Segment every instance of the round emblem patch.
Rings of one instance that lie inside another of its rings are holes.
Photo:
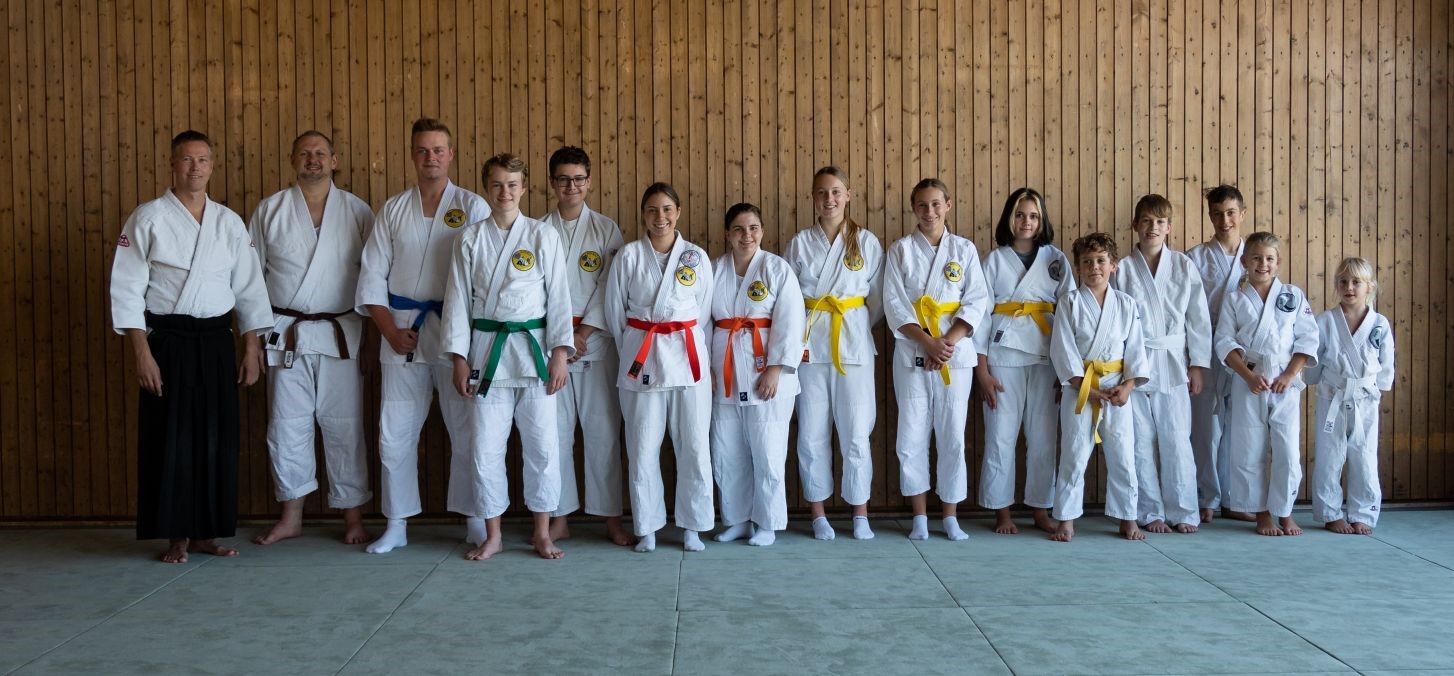
[[[963,279],[963,268],[958,262],[952,261],[943,266],[943,274],[946,280],[953,283],[957,283]]]
[[[1281,311],[1288,313],[1293,312],[1296,308],[1296,300],[1294,294],[1290,291],[1283,291],[1276,299],[1276,307]]]
[[[1059,282],[1063,279],[1064,273],[1064,266],[1061,260],[1058,259],[1051,262],[1048,267],[1048,273],[1052,280]]]
[[[768,296],[768,289],[764,282],[758,280],[750,283],[747,288],[747,294],[750,299],[754,301],[762,301]]]
[[[845,267],[852,271],[857,271],[862,269],[864,265],[864,258],[860,255],[855,255],[850,257],[846,255],[843,261]]]
[[[1373,327],[1369,336],[1369,344],[1376,349],[1382,349],[1386,334],[1386,327],[1380,324]]]
[[[595,272],[601,267],[602,259],[599,253],[595,251],[585,251],[580,256],[578,260],[578,264],[581,269],[587,272]]]
[[[689,249],[681,254],[680,259],[681,264],[694,269],[700,262],[700,256],[696,250]]]
[[[460,227],[464,224],[465,214],[463,210],[455,208],[447,211],[444,216],[444,221],[449,227],[456,228]]]
[[[534,254],[528,250],[522,249],[516,251],[512,256],[511,261],[512,265],[518,270],[523,271],[528,271],[534,266]]]
[[[685,286],[693,286],[697,280],[697,273],[693,268],[683,265],[676,270],[675,276],[678,282]]]

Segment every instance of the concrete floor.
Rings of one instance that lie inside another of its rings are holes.
[[[985,520],[968,520],[969,542],[907,541],[906,522],[876,520],[877,539],[854,542],[842,527],[837,542],[814,542],[799,521],[769,549],[709,542],[707,552],[683,555],[675,529],[665,530],[657,552],[643,556],[604,543],[599,524],[579,525],[562,562],[539,561],[529,551],[522,524],[507,526],[508,550],[489,563],[463,561],[462,526],[418,526],[407,548],[379,557],[336,543],[337,526],[316,526],[303,538],[264,548],[237,539],[243,555],[229,560],[196,555],[178,566],[156,563],[157,543],[136,543],[128,530],[0,529],[0,672],[37,673],[541,673],[962,674],[1385,673],[1411,671],[1454,673],[1454,511],[1388,511],[1374,537],[1340,536],[1310,528],[1304,537],[1257,538],[1247,524],[1219,521],[1195,535],[1159,535],[1139,544],[1116,539],[1111,521],[1084,518],[1074,543],[1058,545],[1027,531],[1013,537],[990,534]]]

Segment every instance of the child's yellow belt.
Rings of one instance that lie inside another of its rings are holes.
[[[840,339],[844,314],[849,310],[866,306],[866,298],[861,296],[840,298],[828,295],[818,297],[805,297],[804,302],[809,314],[804,336],[806,342],[817,312],[827,312],[830,316],[830,340],[832,361],[837,371],[846,376],[840,357]]]
[[[1121,372],[1124,364],[1123,360],[1107,361],[1087,360],[1083,362],[1085,371],[1077,397],[1075,413],[1080,414],[1087,402],[1092,389],[1099,390],[1101,376]],[[1101,443],[1101,438],[1098,432],[1098,421],[1101,407],[1100,402],[1091,402],[1092,412],[1092,426],[1095,443]]]
[[[955,302],[940,303],[928,295],[923,295],[915,304],[916,317],[920,326],[932,337],[939,337],[943,334],[940,329],[940,320],[943,315],[955,312],[961,307],[961,303]],[[949,368],[947,364],[940,368],[941,377],[944,385],[948,386],[951,381]]]
[[[1043,335],[1049,335],[1051,331],[1050,321],[1047,316],[1055,311],[1055,304],[1050,302],[1015,302],[996,303],[992,313],[1014,317],[1030,316],[1035,322]]]

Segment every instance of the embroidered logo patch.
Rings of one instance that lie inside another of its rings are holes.
[[[447,211],[444,216],[444,221],[447,226],[454,228],[461,227],[464,223],[465,215],[463,210],[455,208]]]
[[[1064,265],[1062,261],[1057,259],[1051,262],[1048,267],[1048,273],[1052,280],[1058,282],[1062,280],[1064,275]]]
[[[1373,327],[1370,333],[1368,341],[1373,348],[1381,350],[1384,344],[1386,336],[1386,327],[1380,324]]]
[[[864,266],[864,258],[860,255],[854,255],[853,257],[845,256],[843,260],[844,266],[851,271],[860,271]]]
[[[130,247],[131,243],[128,236],[124,233],[119,236],[117,243],[117,247]]]
[[[585,251],[580,256],[578,260],[578,264],[581,269],[587,272],[595,272],[601,267],[602,261],[601,255],[595,251]]]
[[[1290,313],[1296,310],[1296,301],[1295,296],[1292,291],[1283,291],[1278,296],[1275,301],[1277,309],[1283,312]]]
[[[675,276],[678,282],[684,286],[693,286],[697,280],[697,274],[695,270],[690,267],[683,265],[676,270]]]
[[[943,266],[943,274],[946,280],[952,283],[957,283],[961,281],[963,277],[963,268],[958,262],[952,261]]]
[[[680,259],[681,264],[687,267],[694,268],[700,263],[700,256],[696,250],[687,250],[681,254]]]
[[[516,251],[512,256],[511,260],[512,264],[517,270],[524,271],[530,270],[534,264],[534,254],[528,250],[522,249]]]
[[[762,301],[768,296],[768,289],[764,282],[758,280],[749,284],[747,288],[747,294],[750,299],[754,301]]]
[[[745,392],[739,392],[739,402],[748,402],[748,394]]]

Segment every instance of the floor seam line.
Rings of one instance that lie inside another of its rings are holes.
[[[978,624],[968,609],[963,606],[958,598],[947,587],[939,573],[930,562],[924,552],[917,542],[911,540],[910,543],[949,597],[958,609],[965,614],[997,657],[1009,672],[1013,675],[1015,671]],[[970,545],[970,540],[966,539],[963,544]]]
[[[334,674],[339,676],[357,656],[409,599],[428,579],[440,569],[446,559],[458,549],[457,547],[435,562],[431,570],[424,574],[414,586],[384,618],[379,624],[359,645],[349,656]]]

